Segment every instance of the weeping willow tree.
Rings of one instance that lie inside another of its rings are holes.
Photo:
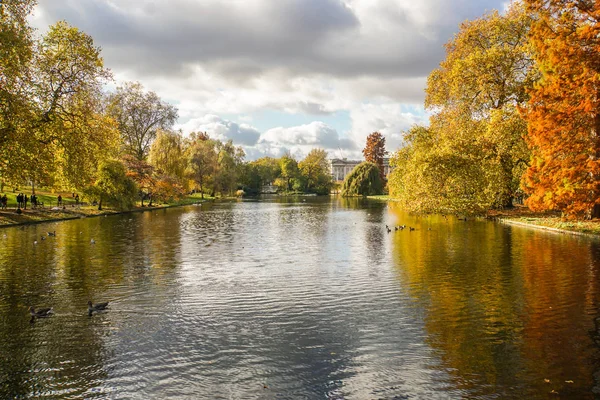
[[[343,196],[359,196],[378,195],[383,193],[383,183],[380,176],[380,171],[378,166],[371,162],[363,162],[355,167],[346,178],[343,183],[341,192]]]

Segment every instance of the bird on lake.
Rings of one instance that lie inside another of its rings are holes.
[[[50,236],[56,236],[56,232],[54,231],[52,232],[47,232],[47,235]]]
[[[30,305],[29,310],[33,320],[33,318],[43,318],[48,317],[54,313],[52,308],[43,308],[39,309],[36,311],[34,307]]]
[[[34,242],[34,245],[37,245],[38,241],[37,243],[37,240],[34,240],[33,244]]]
[[[91,244],[95,244],[96,243],[94,239],[92,238],[90,242]]]
[[[88,314],[91,316],[93,312],[106,310],[108,306],[109,302],[100,303],[94,304],[93,305],[91,301],[88,301]]]
[[[42,235],[41,236],[41,240],[46,240],[46,237]]]
[[[410,227],[409,226],[409,231],[413,231],[417,228]]]

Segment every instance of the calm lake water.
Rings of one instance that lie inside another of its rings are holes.
[[[227,202],[125,215],[86,219],[0,230],[0,398],[217,399],[502,399],[593,398],[600,387],[599,317],[600,281],[600,242],[595,239],[565,236],[478,220],[465,222],[440,216],[416,218],[385,202],[320,198]],[[55,316],[30,323],[29,306],[54,307]],[[109,311],[88,317],[86,301],[111,301]],[[411,225],[417,229],[387,233],[385,225]],[[56,237],[47,236],[46,231],[56,231]]]

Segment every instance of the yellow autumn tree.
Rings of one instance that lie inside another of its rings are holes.
[[[406,147],[392,160],[396,167],[388,185],[390,192],[413,211],[477,213],[491,208],[510,206],[519,186],[520,179],[529,159],[527,147],[523,139],[527,126],[518,113],[518,106],[527,102],[527,88],[536,77],[529,51],[528,33],[531,21],[522,4],[518,1],[504,14],[493,12],[475,20],[463,23],[455,37],[446,45],[447,55],[439,67],[430,74],[426,91],[426,107],[433,113],[428,129],[416,127],[405,134]]]

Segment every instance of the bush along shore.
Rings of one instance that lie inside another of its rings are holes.
[[[6,227],[81,218],[125,213],[138,212],[195,204],[213,200],[214,199],[205,195],[202,199],[200,194],[194,194],[166,203],[155,203],[149,207],[147,201],[142,208],[139,202],[132,208],[128,210],[123,210],[104,205],[100,211],[97,205],[76,201],[75,197],[71,194],[63,193],[55,193],[39,192],[35,194],[37,195],[39,205],[33,206],[29,201],[25,207],[19,207],[16,199],[17,193],[5,193],[8,199],[7,208],[0,210],[0,227]],[[59,204],[58,196],[62,196]]]

